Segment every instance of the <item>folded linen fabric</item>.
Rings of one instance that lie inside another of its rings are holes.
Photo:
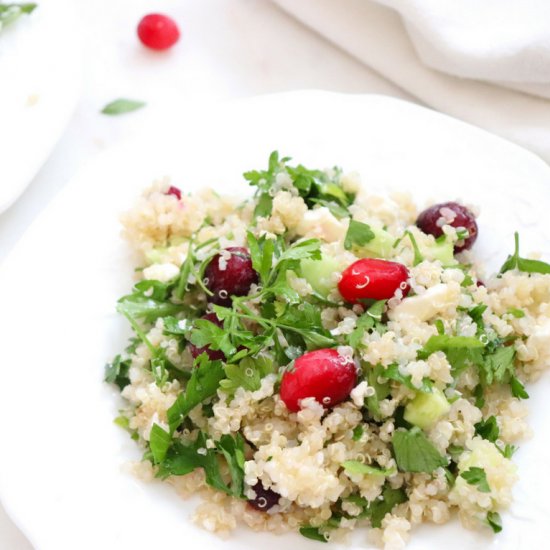
[[[273,0],[283,9],[326,38],[416,97],[429,106],[491,131],[530,149],[550,162],[550,102],[544,98],[550,95],[550,17],[544,15],[550,11],[550,3],[546,0],[464,0],[460,3],[449,0],[381,0],[386,6],[367,0]],[[483,35],[483,24],[489,30]],[[479,21],[473,9],[478,9]],[[520,15],[523,9],[530,13]],[[517,29],[512,25],[516,19]]]

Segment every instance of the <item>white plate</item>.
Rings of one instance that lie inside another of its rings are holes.
[[[0,31],[0,153],[2,173],[0,180],[0,212],[9,207],[23,191],[48,157],[69,121],[79,96],[81,77],[79,35],[70,0],[40,0],[39,5],[32,14],[23,16],[13,24]]]
[[[0,274],[2,293],[2,395],[0,409],[4,452],[0,453],[0,489],[6,508],[38,550],[114,550],[186,547],[279,549],[283,546],[318,549],[318,544],[293,534],[280,537],[240,530],[226,542],[194,526],[188,519],[194,503],[180,500],[168,485],[144,484],[121,472],[122,463],[140,456],[132,441],[112,423],[118,402],[114,391],[102,383],[103,364],[123,347],[129,329],[113,310],[118,297],[130,288],[133,268],[128,250],[120,238],[117,217],[154,178],[168,174],[185,192],[209,183],[227,194],[247,192],[240,174],[246,169],[265,166],[269,152],[275,149],[313,167],[336,164],[361,171],[366,186],[410,190],[421,204],[429,197],[436,199],[461,198],[482,205],[478,254],[497,266],[512,249],[512,231],[521,229],[523,249],[549,249],[548,222],[550,171],[542,161],[516,146],[467,125],[404,102],[377,96],[350,96],[306,92],[256,98],[181,117],[175,114],[157,128],[142,132],[146,138],[110,152],[84,170],[35,223],[6,262]],[[550,457],[547,429],[549,380],[546,376],[531,390],[531,423],[537,435],[516,453],[521,479],[515,490],[516,501],[510,513],[504,513],[505,533],[496,537],[464,530],[455,522],[442,527],[427,525],[414,531],[410,549],[440,548],[468,550],[482,547],[504,549],[542,548],[550,534],[550,476],[546,475]],[[357,547],[366,547],[366,531],[357,532]]]

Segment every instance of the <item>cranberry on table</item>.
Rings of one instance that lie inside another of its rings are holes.
[[[191,343],[189,345],[189,349],[192,356],[195,359],[203,353],[207,354],[210,360],[214,361],[217,360],[224,360],[226,355],[220,350],[215,350],[211,349],[208,345],[200,348]],[[205,315],[201,318],[210,322],[218,326],[218,327],[222,327],[223,325],[222,321],[218,318],[216,314],[212,312]]]
[[[339,292],[346,301],[355,303],[363,299],[370,299],[381,300],[391,298],[399,288],[402,292],[402,297],[406,296],[410,290],[410,286],[408,282],[409,273],[406,267],[400,263],[377,259],[367,259],[359,259],[343,271],[341,279],[338,284]]]
[[[437,238],[443,234],[442,225],[449,225],[456,228],[465,228],[468,232],[468,237],[454,247],[455,252],[459,252],[471,248],[476,240],[478,233],[478,228],[474,214],[464,206],[455,202],[448,202],[434,205],[421,212],[415,224],[425,233],[430,234]]]
[[[213,294],[208,300],[216,304],[226,306],[231,304],[231,296],[243,296],[247,295],[250,289],[251,285],[258,282],[258,275],[252,266],[252,261],[249,253],[247,249],[242,247],[228,247],[213,257],[205,270],[205,285]]]
[[[179,28],[173,19],[163,14],[153,13],[143,17],[140,22],[137,29],[138,36],[143,45],[151,49],[158,50],[165,50],[173,46],[178,40],[180,36]]]
[[[168,190],[167,190],[165,194],[168,195],[174,196],[175,197],[179,200],[181,200],[181,196],[182,196],[181,190],[177,187],[173,186],[170,186]]]
[[[259,482],[252,487],[257,496],[253,499],[249,499],[248,502],[252,507],[259,511],[266,511],[270,509],[279,503],[280,495],[273,490],[264,488],[261,482]]]
[[[301,400],[312,397],[326,408],[333,406],[345,400],[350,394],[357,380],[357,372],[355,363],[351,358],[340,355],[336,349],[323,349],[309,352],[296,359],[292,368],[283,374],[280,389],[281,398],[289,410],[295,412],[299,410]]]

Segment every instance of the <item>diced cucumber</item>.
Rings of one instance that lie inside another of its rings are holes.
[[[338,260],[331,256],[323,255],[321,260],[317,260],[305,259],[301,261],[301,274],[316,292],[325,297],[337,286],[333,276],[334,272],[340,272],[343,268],[342,263]]]
[[[145,255],[148,265],[151,265],[157,263],[162,263],[164,255],[165,255],[169,247],[156,247],[146,251]]]
[[[404,419],[408,422],[423,429],[431,427],[443,416],[450,410],[450,405],[442,391],[434,387],[431,393],[427,393],[419,392],[412,401],[405,406]]]
[[[485,468],[489,467],[493,467],[497,468],[503,464],[503,456],[493,443],[487,442],[474,445],[470,453],[460,460],[459,465],[460,472],[467,470],[471,467],[481,467]]]
[[[443,266],[449,266],[456,265],[457,261],[454,257],[454,245],[446,240],[442,242],[436,242],[432,245],[418,244],[422,255],[425,259],[430,261],[439,260]]]
[[[174,237],[164,246],[158,246],[153,248],[145,253],[145,257],[147,261],[148,265],[159,263],[163,263],[170,260],[166,257],[170,252],[170,248],[178,246],[187,240],[182,237]]]
[[[373,239],[355,251],[360,256],[368,257],[387,258],[391,257],[395,240],[388,232],[381,228],[373,227],[371,225],[371,229],[375,235]]]

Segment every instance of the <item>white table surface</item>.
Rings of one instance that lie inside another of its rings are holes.
[[[171,105],[190,108],[197,102],[222,100],[297,89],[323,89],[342,92],[385,94],[411,100],[410,96],[285,14],[267,0],[74,0],[80,19],[83,54],[84,82],[82,98],[68,128],[49,159],[22,196],[8,211],[0,215],[0,264],[26,229],[79,168],[102,151],[139,132],[159,113]],[[182,33],[180,41],[172,51],[160,55],[143,50],[137,40],[134,30],[141,16],[152,11],[168,12],[179,22]],[[31,550],[32,546],[10,520],[0,504],[0,549],[5,550]],[[141,111],[118,117],[107,117],[98,113],[106,103],[118,97],[128,97],[147,101],[147,107]]]

